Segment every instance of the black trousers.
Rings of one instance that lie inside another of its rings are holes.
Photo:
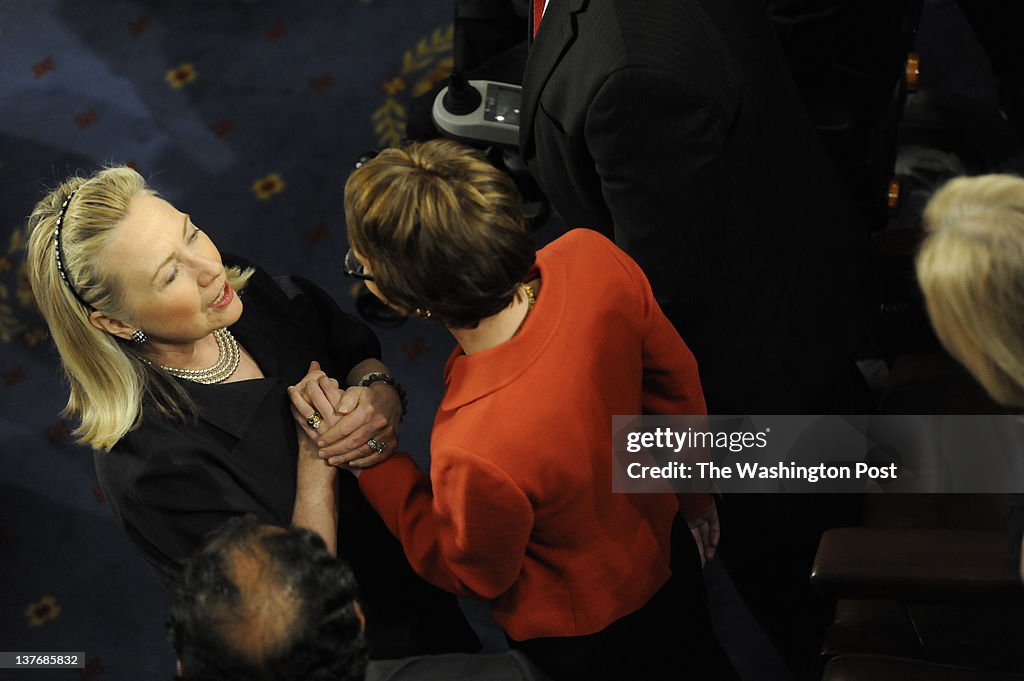
[[[521,651],[539,668],[555,681],[569,681],[673,679],[730,680],[739,678],[715,636],[710,619],[699,554],[685,522],[677,517],[672,536],[672,577],[642,608],[617,620],[600,632],[586,636],[539,638],[522,641],[509,640],[510,646]]]

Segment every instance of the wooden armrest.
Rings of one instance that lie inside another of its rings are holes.
[[[889,599],[905,601],[932,602],[989,599],[1022,599],[1024,591],[1019,574],[1010,566],[1007,532],[995,529],[854,528],[835,528],[824,533],[813,565],[811,580],[821,594],[831,599],[850,598]]]
[[[1018,674],[937,664],[916,660],[875,656],[840,656],[830,661],[826,667],[822,681],[1024,681],[1024,676]]]

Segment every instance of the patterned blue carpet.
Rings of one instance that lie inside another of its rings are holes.
[[[85,651],[86,670],[0,672],[0,680],[58,678],[128,680],[170,678],[174,659],[162,632],[167,603],[161,588],[116,525],[95,482],[90,452],[69,442],[69,424],[58,416],[67,396],[41,318],[33,311],[22,268],[23,224],[35,201],[59,179],[112,162],[134,165],[167,199],[190,213],[224,251],[246,255],[273,273],[298,273],[318,282],[353,310],[351,283],[339,270],[344,242],[342,187],[356,157],[364,150],[401,141],[409,99],[450,71],[452,38],[450,1],[346,0],[342,2],[199,1],[170,3],[139,0],[11,0],[0,4],[0,315],[0,651]],[[411,322],[395,330],[380,330],[389,363],[408,387],[413,413],[403,432],[406,447],[423,452],[440,387],[441,365],[453,343],[442,328]]]

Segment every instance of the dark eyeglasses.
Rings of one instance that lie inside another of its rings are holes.
[[[344,273],[354,278],[366,281],[374,281],[374,275],[366,274],[364,265],[355,256],[353,250],[349,247],[344,259]]]

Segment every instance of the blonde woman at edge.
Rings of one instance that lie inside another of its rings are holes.
[[[67,180],[38,203],[29,219],[28,270],[33,293],[59,353],[71,392],[65,413],[78,420],[76,439],[93,448],[98,480],[119,523],[166,586],[209,532],[231,517],[251,513],[268,524],[302,526],[317,531],[332,549],[350,561],[367,598],[367,635],[372,657],[388,657],[471,648],[475,642],[453,599],[415,577],[401,551],[357,489],[318,460],[309,433],[319,422],[316,413],[302,414],[303,430],[295,427],[288,391],[309,390],[303,380],[323,380],[327,370],[347,385],[348,453],[364,463],[380,462],[394,450],[403,405],[395,385],[363,378],[388,375],[376,337],[362,322],[346,314],[316,285],[296,277],[276,280],[251,264],[236,260],[225,261],[209,236],[188,216],[163,199],[130,167],[114,167]],[[422,617],[415,608],[428,606],[450,615],[452,644],[438,629],[436,616]],[[387,581],[398,581],[409,593],[401,594]],[[339,515],[347,530],[338,536]]]
[[[951,355],[965,366],[995,401],[1015,411],[1024,410],[1024,179],[1012,175],[993,174],[952,179],[932,196],[924,211],[925,237],[916,260],[917,276],[925,298],[928,313],[938,338]],[[1024,576],[1024,564],[1020,563],[1021,541],[1024,534],[1024,494],[1009,494],[1009,521],[1011,551]]]
[[[972,373],[995,401],[1007,406],[1024,407],[1024,179],[1008,175],[986,175],[953,179],[933,195],[924,212],[926,235],[916,261],[918,279],[925,296],[928,313],[937,334],[945,348]]]

